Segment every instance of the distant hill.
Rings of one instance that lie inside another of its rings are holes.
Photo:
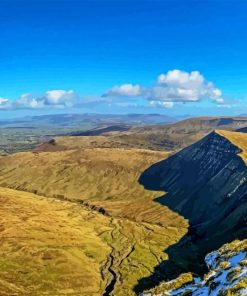
[[[233,130],[238,130],[236,129],[247,127],[247,117],[197,117],[188,119],[172,124],[151,126],[139,127],[133,127],[127,132],[120,133],[122,138],[126,137],[130,141],[134,141],[131,139],[135,139],[135,142],[146,143],[151,146],[156,150],[178,150],[187,146],[197,141],[216,129]]]
[[[98,135],[105,132],[116,131],[125,131],[134,126],[140,126],[147,125],[172,123],[176,121],[176,119],[165,115],[155,114],[129,114],[125,115],[103,114],[56,114],[54,115],[50,115],[27,117],[8,120],[0,120],[0,135],[1,139],[0,148],[0,155],[31,150],[37,145],[50,139],[56,136],[67,135]]]
[[[97,114],[59,114],[57,115],[50,115],[30,117],[16,120],[4,121],[0,122],[0,134],[1,138],[0,149],[0,154],[7,154],[22,151],[26,151],[31,150],[41,143],[46,142],[45,146],[37,149],[48,149],[45,151],[60,149],[58,142],[62,142],[57,137],[78,136],[75,140],[76,145],[84,147],[86,139],[81,138],[84,136],[92,136],[95,138],[90,140],[94,147],[103,148],[132,148],[171,151],[177,151],[197,141],[216,129],[234,130],[238,130],[247,128],[247,117],[204,117],[192,118],[176,122],[176,119],[164,115],[154,114],[103,115]],[[49,147],[46,143],[55,137],[56,146]],[[63,148],[67,147],[64,139]]]
[[[112,125],[114,126],[110,126],[104,127],[96,128],[85,131],[79,131],[70,133],[67,135],[74,136],[94,136],[101,135],[105,133],[112,132],[120,132],[129,130],[132,127],[128,125]]]
[[[178,121],[174,118],[166,115],[156,114],[123,114],[125,115],[117,114],[103,114],[85,113],[83,114],[60,114],[44,115],[28,117],[14,119],[8,120],[0,121],[0,127],[30,127],[28,126],[37,127],[46,127],[51,126],[56,128],[60,127],[64,128],[65,127],[69,128],[74,127],[83,127],[83,125],[90,125],[93,127],[98,127],[112,125],[120,125],[124,124],[131,125],[140,125],[159,124],[172,123]]]
[[[200,117],[196,118],[191,118],[172,124],[160,124],[154,125],[133,127],[129,126],[112,126],[71,133],[70,135],[80,136],[73,139],[65,137],[60,137],[56,138],[52,145],[47,144],[38,147],[38,151],[51,151],[71,148],[72,146],[77,147],[88,147],[88,142],[90,142],[93,147],[104,148],[134,148],[170,151],[176,151],[194,143],[216,129],[231,130],[238,130],[241,128],[247,128],[247,118],[241,117]],[[90,139],[88,136],[93,136]],[[87,136],[86,138],[82,136]]]

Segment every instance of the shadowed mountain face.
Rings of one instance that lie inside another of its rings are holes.
[[[167,192],[167,194],[155,200],[164,205],[177,212],[189,220],[190,226],[188,234],[177,244],[165,251],[169,254],[169,262],[166,261],[156,268],[154,275],[151,278],[142,280],[141,284],[148,286],[161,280],[161,273],[164,279],[176,277],[180,272],[189,271],[201,274],[205,271],[205,267],[203,263],[203,257],[209,252],[220,247],[223,244],[237,238],[245,238],[247,234],[247,168],[243,160],[238,154],[241,153],[241,149],[236,146],[219,132],[213,132],[203,139],[169,158],[152,166],[143,173],[138,181],[147,189],[163,191]]]

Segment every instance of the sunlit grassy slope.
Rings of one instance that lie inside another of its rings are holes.
[[[1,258],[5,258],[7,269],[2,271],[6,278],[0,276],[4,281],[1,288],[17,289],[26,296],[29,291],[31,295],[101,295],[112,279],[111,269],[116,273],[116,281],[112,295],[121,296],[134,295],[133,288],[140,279],[151,274],[156,266],[167,257],[163,251],[169,246],[177,242],[187,232],[188,224],[182,217],[152,200],[162,193],[145,190],[137,181],[142,171],[152,164],[168,156],[169,154],[145,150],[105,149],[74,149],[65,151],[36,153],[28,152],[0,158],[0,185],[45,196],[41,198],[34,194],[5,189],[0,189],[0,199],[3,204],[1,218],[7,233],[0,247]],[[105,209],[107,216],[93,210],[99,210],[100,207]],[[83,205],[76,202],[83,200]],[[15,286],[10,285],[14,282]]]
[[[247,165],[247,135],[246,133],[236,132],[221,130],[217,130],[216,132],[220,135],[226,138],[236,146],[240,148],[241,149],[241,153],[240,151],[239,155],[245,162]]]
[[[69,295],[75,292],[79,295],[98,295],[103,288],[106,280],[102,279],[100,272],[111,249],[107,242],[100,237],[101,233],[113,230],[113,226],[107,218],[97,213],[88,211],[74,204],[37,196],[33,194],[0,188],[0,229],[1,233],[0,256],[0,295]]]
[[[0,159],[0,186],[7,187],[32,192],[47,196],[55,196],[82,200],[90,204],[95,204],[100,207],[101,205],[110,215],[130,218],[139,221],[143,221],[161,224],[170,224],[177,225],[177,220],[180,217],[173,214],[173,220],[166,214],[166,208],[152,201],[162,193],[146,190],[138,183],[138,179],[142,171],[154,163],[168,156],[168,153],[136,149],[127,150],[121,149],[93,148],[95,149],[80,149],[64,151],[35,153],[29,152],[8,156]]]

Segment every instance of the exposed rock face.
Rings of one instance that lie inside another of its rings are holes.
[[[181,296],[185,295],[198,296],[236,295],[242,296],[247,295],[247,240],[243,241],[236,241],[229,244],[225,245],[218,250],[208,254],[205,259],[209,272],[205,274],[203,279],[195,278],[190,274],[184,274],[175,280],[163,283],[159,286],[147,292],[142,293],[141,296],[164,296],[168,295]]]
[[[155,201],[168,206],[173,210],[179,213],[189,220],[190,225],[190,229],[187,235],[175,246],[173,246],[167,250],[170,258],[170,263],[164,263],[157,267],[152,278],[146,280],[157,282],[160,281],[161,275],[166,279],[170,279],[178,275],[178,272],[186,272],[191,271],[201,275],[207,269],[203,263],[203,259],[206,254],[226,243],[235,239],[242,239],[247,237],[247,167],[242,159],[238,154],[242,152],[238,147],[234,145],[226,138],[216,131],[210,134],[205,138],[167,159],[152,166],[143,173],[139,181],[148,189],[163,191],[168,193]],[[145,280],[140,284],[145,286]]]

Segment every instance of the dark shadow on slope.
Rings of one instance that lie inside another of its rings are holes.
[[[165,252],[169,256],[169,260],[163,261],[160,265],[156,266],[152,275],[148,277],[140,279],[135,287],[134,291],[137,295],[143,291],[151,289],[158,285],[163,281],[173,280],[183,273],[190,272],[201,277],[207,272],[207,267],[204,261],[206,254],[214,250],[219,249],[222,245],[235,239],[245,239],[247,236],[247,229],[246,222],[242,222],[235,226],[231,233],[226,234],[226,236],[218,236],[210,238],[201,238],[194,234],[192,228],[190,228],[188,234],[182,238],[179,242],[166,249]],[[247,216],[247,209],[245,213]]]
[[[169,256],[169,260],[161,263],[150,277],[141,279],[134,290],[137,294],[145,289],[149,289],[159,284],[161,281],[173,279],[183,272],[191,272],[201,275],[205,273],[206,269],[204,258],[206,254],[235,239],[242,239],[247,237],[247,168],[244,162],[237,154],[241,152],[239,148],[235,146],[228,140],[215,132],[213,132],[205,138],[189,147],[174,155],[168,159],[155,164],[146,170],[141,176],[139,181],[146,189],[155,190],[161,190],[167,192],[167,194],[156,199],[159,203],[167,206],[172,210],[178,213],[188,219],[190,224],[188,234],[181,239],[178,243],[170,247],[165,251]]]

